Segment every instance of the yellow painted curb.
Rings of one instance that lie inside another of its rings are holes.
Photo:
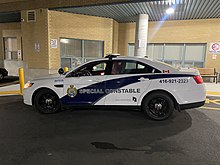
[[[4,91],[0,92],[0,95],[15,94],[17,94],[21,95],[20,90],[17,90],[13,91]]]
[[[220,92],[211,92],[207,91],[206,94],[209,95],[220,95]]]
[[[205,109],[216,110],[220,111],[220,108],[208,107],[200,107],[198,108]]]
[[[208,104],[210,103],[210,100],[207,98],[206,97],[205,103]]]

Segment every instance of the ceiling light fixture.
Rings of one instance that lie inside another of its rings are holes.
[[[167,14],[173,14],[175,10],[173,9],[175,8],[170,7],[172,8],[168,8],[166,11]]]

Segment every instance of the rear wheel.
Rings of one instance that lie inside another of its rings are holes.
[[[54,113],[60,111],[61,107],[60,101],[57,95],[51,90],[47,89],[43,89],[39,91],[36,95],[34,99],[34,103],[35,109],[39,111],[41,113],[49,114],[50,113]]]
[[[142,108],[145,114],[152,119],[157,120],[164,120],[170,117],[172,114],[174,110],[174,103],[170,96],[163,92],[154,92],[156,93],[152,93],[144,98],[142,106]]]

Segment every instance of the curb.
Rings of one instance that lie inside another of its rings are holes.
[[[22,95],[20,92],[20,90],[15,90],[13,91],[2,91],[1,90],[0,95],[5,95],[9,94],[12,95],[10,94]]]
[[[215,92],[207,91],[206,94],[207,95],[213,96],[211,95],[216,96],[220,96],[220,92]]]

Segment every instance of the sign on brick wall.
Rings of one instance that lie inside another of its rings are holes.
[[[214,54],[220,54],[220,42],[212,42],[214,43],[210,43],[209,52],[209,53]]]
[[[58,41],[56,40],[58,39],[51,39],[50,44],[52,49],[53,48],[57,48]]]

